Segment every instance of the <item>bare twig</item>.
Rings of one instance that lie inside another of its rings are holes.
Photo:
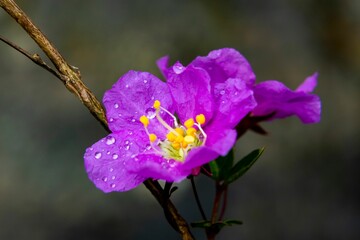
[[[91,113],[103,126],[108,131],[109,131],[104,109],[93,93],[90,91],[82,81],[80,73],[78,69],[68,64],[59,52],[38,28],[33,23],[21,8],[12,0],[0,0],[0,5],[11,17],[17,21],[19,25],[23,28],[38,45],[54,65],[56,69],[55,70],[50,67],[36,54],[32,55],[18,46],[5,39],[1,38],[1,40],[23,54],[38,65],[49,71],[61,80],[69,91],[76,95],[83,104],[88,108]],[[163,198],[163,190],[157,181],[147,180],[144,183],[147,188],[161,205],[170,224],[177,227],[176,228],[184,240],[192,240],[193,238],[188,225],[179,213],[171,201],[167,198]]]
[[[45,63],[38,54],[31,54],[19,46],[0,36],[0,40],[24,55],[36,64],[40,66],[54,75],[58,78],[60,79],[64,78],[64,77]]]

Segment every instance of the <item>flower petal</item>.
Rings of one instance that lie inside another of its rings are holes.
[[[133,159],[135,160],[127,165],[128,171],[136,173],[141,176],[147,178],[152,178],[158,180],[162,180],[170,182],[178,182],[182,180],[191,174],[191,170],[183,170],[179,167],[183,163],[170,159],[171,160],[165,159],[161,156],[157,154],[144,154],[140,154]]]
[[[217,50],[211,51],[207,56],[203,57],[198,57],[192,62],[189,65],[202,68],[208,72],[211,77],[211,84],[225,82],[229,78],[238,78],[245,82],[248,86],[252,86],[255,82],[255,75],[249,63],[244,56],[234,49],[230,48],[225,48]]]
[[[316,71],[314,74],[306,78],[302,84],[300,84],[296,90],[296,92],[304,92],[308,93],[313,92],[317,84],[317,80],[318,74]]]
[[[146,133],[132,134],[128,131],[123,130],[115,134],[110,134],[96,143],[86,150],[85,155],[84,153],[85,167],[89,178],[96,186],[98,188],[105,192],[120,191],[126,191],[136,187],[143,182],[146,178],[138,174],[127,171],[126,164],[131,163],[131,162],[136,154],[146,151],[146,144],[148,141]]]
[[[152,74],[145,72],[130,71],[121,77],[104,95],[103,102],[106,109],[106,113],[109,124],[109,127],[112,132],[117,132],[123,129],[133,130],[142,129],[143,127],[142,123],[140,123],[139,118],[143,115],[147,115],[151,119],[155,117],[155,111],[152,107],[155,100],[159,100],[164,108],[172,112],[172,99],[167,85]],[[164,129],[158,124],[150,124],[148,129],[152,132],[158,134],[164,134]],[[171,120],[168,115],[164,115],[164,118],[167,122]],[[154,121],[158,121],[155,118]]]
[[[218,83],[214,85],[214,94],[215,100],[218,106],[214,114],[215,115],[211,121],[210,125],[217,125],[216,129],[229,128],[234,128],[249,112],[255,108],[257,104],[253,95],[253,91],[247,86],[245,82],[238,79],[230,78],[222,83]]]
[[[180,63],[176,63],[173,67],[168,70],[168,75],[167,82],[174,101],[174,105],[178,114],[179,119],[183,122],[190,118],[192,118],[199,114],[204,114],[207,120],[212,118],[213,112],[213,99],[211,93],[210,78],[206,71],[200,68],[196,68],[192,66],[186,67],[182,66]]]
[[[315,95],[307,93],[303,91],[293,91],[289,89],[283,84],[281,82],[270,80],[271,81],[266,81],[259,84],[254,87],[254,93],[258,106],[254,109],[253,114],[255,116],[265,116],[274,113],[274,116],[270,119],[280,118],[284,118],[293,115],[297,115],[303,123],[315,123],[320,121],[321,105],[319,97]],[[307,89],[304,86],[303,89]]]

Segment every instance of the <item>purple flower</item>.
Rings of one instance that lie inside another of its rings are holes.
[[[255,98],[258,105],[252,112],[250,116],[264,116],[271,115],[270,119],[283,118],[293,115],[299,117],[302,122],[307,124],[312,123],[316,123],[320,121],[321,105],[320,98],[316,95],[309,93],[313,91],[317,84],[317,78],[318,74],[314,72],[314,74],[305,79],[305,81],[294,91],[290,90],[283,83],[273,80],[266,81],[255,85],[253,89]]]
[[[208,56],[197,58],[186,67],[178,62],[171,67],[167,67],[168,58],[163,58],[157,61],[167,80],[166,84],[153,75],[145,72],[130,71],[119,79],[105,94],[103,100],[111,133],[86,150],[84,157],[85,161],[85,167],[89,177],[99,189],[105,192],[118,191],[126,191],[134,188],[148,178],[157,179],[173,182],[179,182],[191,174],[193,170],[215,159],[220,155],[225,156],[233,146],[236,140],[235,126],[251,111],[257,106],[251,87],[254,83],[255,77],[248,62],[241,54],[232,49],[223,49],[210,52]]]

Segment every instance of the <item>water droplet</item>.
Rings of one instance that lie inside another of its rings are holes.
[[[238,94],[237,90],[234,94],[236,97]]]
[[[116,180],[114,179],[117,177],[113,176],[111,178],[112,180]]]
[[[111,145],[115,143],[116,139],[112,136],[108,136],[107,138],[106,136],[106,143],[107,145]]]
[[[127,88],[129,88],[129,85],[127,84],[124,86]]]
[[[151,149],[151,145],[149,144],[146,145],[146,150],[150,150]]]
[[[119,104],[117,103],[115,103],[114,106],[115,109],[119,108]]]
[[[174,63],[173,70],[176,74],[181,74],[185,69],[185,67],[180,63],[176,63],[175,65]]]
[[[116,186],[116,184],[112,183],[110,186],[111,188],[115,188]]]
[[[118,154],[114,153],[112,156],[112,157],[114,160],[118,159]]]
[[[112,168],[110,168],[109,171],[112,172],[115,170]]]
[[[149,81],[145,79],[143,81],[145,84]]]
[[[98,159],[100,159],[102,155],[100,152],[96,152],[95,154],[95,158]]]
[[[125,151],[126,150],[129,150],[130,149],[130,145],[128,145],[124,146]]]
[[[149,108],[145,111],[147,118],[151,119],[155,118],[156,114],[156,112],[154,108],[151,107]]]
[[[132,118],[131,121],[132,122],[134,123],[136,120],[135,118]]]
[[[110,155],[111,152],[109,151],[107,151],[107,155]]]
[[[134,133],[131,131],[129,131],[128,134],[131,135]]]
[[[110,117],[109,122],[113,122],[114,120],[115,119],[111,118]]]
[[[153,96],[152,95],[151,100],[154,100],[156,98]]]
[[[220,93],[222,95],[226,94],[225,93],[225,90],[221,90]]]
[[[125,145],[128,145],[130,143],[129,140],[125,140],[124,144],[125,142]]]
[[[105,183],[106,181],[107,183],[108,179],[107,177],[103,177],[102,179]]]

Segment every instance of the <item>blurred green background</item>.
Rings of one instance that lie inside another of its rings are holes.
[[[170,55],[172,60],[180,60],[185,64],[198,55],[206,55],[210,50],[226,47],[236,48],[249,60],[257,76],[257,82],[269,79],[277,79],[294,89],[306,76],[319,71],[319,84],[315,92],[322,98],[323,110],[321,123],[314,125],[302,125],[298,119],[294,118],[262,124],[271,134],[265,138],[249,132],[241,138],[237,146],[239,157],[258,147],[267,146],[265,153],[247,174],[230,188],[229,204],[226,216],[244,221],[244,225],[225,229],[218,239],[360,239],[359,182],[359,152],[360,4],[359,0],[271,0],[267,1],[233,0],[216,1],[116,0],[98,1],[18,0],[19,4],[57,47],[69,63],[80,68],[84,81],[100,99],[105,91],[123,74],[131,69],[149,71],[160,76],[154,61],[165,55]],[[180,239],[167,223],[159,206],[143,186],[126,193],[105,194],[95,188],[84,171],[82,157],[85,149],[106,134],[100,125],[81,104],[57,79],[6,45],[0,42],[0,239],[70,239]],[[41,52],[20,27],[1,8],[0,15],[0,34],[33,53]],[[174,201],[188,221],[201,220],[188,184],[185,180],[174,195]],[[205,209],[210,210],[213,194],[211,182],[201,176],[197,180]],[[193,230],[198,239],[205,239],[201,230]]]

